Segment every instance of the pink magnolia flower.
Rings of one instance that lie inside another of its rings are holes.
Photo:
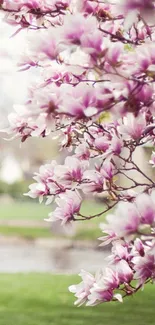
[[[106,290],[102,288],[101,288],[96,284],[95,286],[95,283],[93,287],[90,291],[90,295],[88,297],[88,301],[86,305],[89,306],[94,306],[98,304],[98,303],[111,301],[113,298],[113,291],[111,290]]]
[[[115,264],[115,268],[119,279],[119,283],[121,284],[126,283],[130,283],[133,278],[133,272],[129,265],[128,264],[125,260],[121,260],[119,261]]]
[[[113,155],[118,155],[120,154],[123,147],[123,143],[122,139],[121,139],[115,134],[111,134],[112,136],[109,140],[108,137],[104,136],[99,136],[95,138],[94,145],[96,148],[104,152],[103,157],[110,157],[108,158],[115,156]]]
[[[152,197],[148,195],[143,193],[143,194],[138,195],[135,201],[138,211],[140,215],[140,220],[142,224],[148,224],[154,226],[155,222],[155,201],[153,199],[153,194]]]
[[[140,10],[144,11],[142,10],[146,11],[149,10],[149,11],[155,8],[154,0],[123,0],[124,8],[125,6],[126,11],[133,10],[137,10],[142,11]]]
[[[150,101],[153,97],[154,91],[152,85],[148,84],[147,84],[143,86],[135,96],[135,98],[141,101],[145,104],[147,105],[148,101],[149,103]],[[151,67],[150,68],[151,70]]]
[[[106,60],[107,60],[109,64],[115,67],[116,65],[116,67],[121,64],[122,64],[121,59],[121,55],[124,49],[123,44],[121,42],[117,42],[117,44],[112,43],[110,46],[110,47],[107,52],[106,56]]]
[[[63,181],[67,181],[66,184],[70,184],[73,182],[80,182],[82,179],[84,172],[88,166],[88,165],[87,161],[80,161],[78,158],[74,157],[67,157],[65,160],[65,164],[63,165],[57,165],[55,168],[55,174],[57,178]]]
[[[134,278],[137,279],[140,284],[146,283],[145,282],[146,280],[150,278],[155,279],[155,250],[153,246],[150,250],[148,247],[147,247],[144,254],[140,256],[141,255],[133,257],[132,262],[134,265],[133,269],[134,267],[135,273]]]
[[[97,102],[97,92],[95,88],[91,86],[85,85],[85,87],[83,87],[81,83],[75,87],[74,88],[69,86],[64,88],[64,93],[63,102],[59,109],[61,113],[63,113],[67,114],[71,116],[75,116],[77,118],[90,117],[97,114],[98,113]],[[70,98],[70,101],[68,101],[68,98]]]
[[[18,11],[23,5],[21,2],[20,4],[18,0],[14,0],[10,2],[9,0],[6,0],[3,5],[5,6],[5,8],[12,10]]]
[[[105,272],[100,271],[98,274],[97,272],[94,278],[90,273],[83,271],[79,274],[82,278],[83,281],[78,285],[74,285],[69,287],[69,290],[74,293],[75,293],[75,297],[79,298],[77,299],[75,303],[80,305],[84,303],[88,306],[93,306],[99,303],[104,302],[110,301],[114,299],[116,299],[122,302],[122,298],[120,294],[118,294],[114,293],[114,289],[117,288],[119,283],[117,275],[112,269],[106,267]]]
[[[90,152],[89,148],[87,144],[83,143],[76,147],[75,152],[77,158],[81,160],[88,160],[90,157]]]
[[[59,47],[59,29],[57,29],[52,27],[47,30],[39,31],[37,31],[39,32],[34,34],[36,35],[32,35],[31,38],[29,36],[30,47],[30,51],[33,53],[38,52],[36,53],[42,54],[44,53],[45,54],[44,58],[43,55],[40,55],[40,60],[44,60],[44,59],[45,55],[46,56],[52,60],[55,60],[58,56],[60,50]]]
[[[88,34],[83,34],[81,38],[81,46],[85,51],[87,53],[93,56],[94,58],[94,55],[100,55],[105,53],[107,49],[106,50],[106,45],[104,45],[103,41],[103,37],[102,32],[96,29],[95,29]]]
[[[15,113],[11,113],[8,118],[10,126],[9,127],[7,131],[8,134],[15,134],[15,137],[21,137],[21,134],[23,138],[25,138],[29,136],[31,132],[31,130],[27,128],[28,123],[27,120],[20,116]]]
[[[39,200],[40,204],[43,200],[44,196],[47,196],[49,193],[48,189],[46,185],[42,183],[34,183],[29,186],[30,191],[24,195],[27,196],[28,196],[32,198],[39,198]]]
[[[61,220],[63,225],[73,220],[74,216],[74,215],[78,214],[81,206],[82,200],[82,199],[77,191],[75,192],[73,192],[68,190],[64,193],[61,193],[55,201],[56,202],[58,206],[53,212],[49,214],[49,219],[46,220],[48,221],[52,221]]]
[[[128,245],[122,241],[119,241],[117,240],[112,243],[112,255],[109,256],[108,260],[110,260],[112,264],[113,262],[114,264],[122,260],[124,260],[128,261],[129,257],[130,259],[129,249]]]
[[[25,54],[20,57],[20,61],[17,65],[19,68],[20,73],[21,71],[25,71],[31,68],[31,67],[35,67],[36,66],[37,68],[38,62],[38,57],[35,57],[37,56],[30,54],[32,53],[23,53]]]
[[[109,148],[109,143],[108,139],[104,136],[100,136],[102,137],[96,137],[95,141],[94,142],[95,147],[100,150],[104,152]]]
[[[107,267],[104,269],[106,270],[101,273],[100,272],[98,278],[96,275],[96,280],[93,286],[90,290],[90,294],[88,297],[88,301],[86,305],[89,306],[93,306],[99,303],[104,302],[110,301],[114,299],[118,300],[121,302],[122,302],[122,298],[121,294],[117,294],[113,291],[119,287],[119,279],[117,273],[112,269],[108,267]]]
[[[109,106],[113,103],[114,99],[114,90],[109,82],[108,82],[103,85],[105,86],[98,85],[96,86],[97,96],[97,104],[99,112],[101,111],[102,112],[108,109]],[[109,47],[109,44],[105,44],[105,46]],[[105,65],[106,67],[106,64]]]
[[[137,60],[136,71],[137,73],[137,71],[141,73],[146,71],[152,63],[150,50],[150,46],[148,45],[149,46],[143,45],[145,46],[142,46],[140,50],[138,48],[136,52]]]
[[[54,172],[57,165],[56,161],[52,160],[51,164],[47,164],[45,165],[40,167],[39,172],[40,173],[35,173],[35,176],[33,177],[38,183],[37,185],[37,182],[35,187],[33,183],[33,186],[28,194],[31,197],[36,197],[40,196],[37,192],[36,194],[36,189],[45,187],[46,190],[43,195],[47,197],[46,205],[51,203],[52,202],[55,195],[61,193],[62,191],[63,193],[65,189],[62,185],[61,181],[55,177],[55,173]]]
[[[82,280],[82,282],[81,283],[77,285],[73,285],[69,287],[69,291],[75,294],[75,297],[78,298],[75,303],[75,305],[81,305],[86,302],[90,293],[90,289],[91,289],[95,281],[95,279],[93,275],[83,270],[82,270],[79,276],[81,276]]]
[[[25,113],[20,115],[16,113],[12,113],[8,116],[10,127],[5,131],[9,134],[14,134],[18,139],[18,137],[22,139],[22,143],[23,142],[30,136],[35,137],[40,137],[38,136],[44,137],[50,134],[52,129],[54,128],[54,119],[51,118],[51,120],[47,118],[47,114],[45,113],[40,114],[36,117],[34,113],[32,111],[32,117],[29,111],[27,110]]]
[[[123,143],[122,139],[118,138],[119,137],[114,134],[110,143],[109,151],[113,153],[114,154],[119,155],[121,152],[123,147]]]
[[[140,239],[138,238],[136,238],[134,242],[134,249],[137,251],[140,256],[144,256],[145,254],[145,249],[144,245]]]
[[[93,17],[91,17],[85,18],[82,14],[78,13],[73,16],[67,16],[64,22],[62,36],[62,42],[75,45],[79,45],[81,44],[81,40],[83,36],[89,35],[96,30],[97,25],[96,23],[96,19]]]
[[[35,176],[33,178],[38,182],[44,183],[45,184],[49,182],[53,179],[55,167],[57,166],[57,163],[54,159],[50,164],[46,164],[40,167],[39,172],[40,173],[35,173]]]
[[[88,14],[96,12],[97,8],[98,10],[99,4],[97,2],[93,2],[90,0],[79,0],[77,3],[77,8],[80,12],[84,12]]]
[[[97,286],[105,290],[113,290],[118,288],[119,284],[119,280],[117,274],[114,270],[109,267],[106,267],[104,271],[103,272],[102,276],[99,277],[99,280],[98,278],[95,285],[97,288]]]
[[[105,246],[111,244],[111,242],[112,242],[117,239],[117,237],[116,233],[112,230],[108,228],[107,230],[106,225],[107,227],[109,226],[103,223],[100,224],[100,229],[103,230],[101,231],[107,235],[105,235],[102,237],[97,238],[103,242],[99,245],[101,246]]]
[[[100,167],[100,172],[102,176],[106,179],[110,179],[108,180],[112,179],[112,178],[114,174],[114,166],[109,159],[108,159],[104,161],[104,164],[103,162],[101,169]]]
[[[138,229],[140,222],[140,216],[138,211],[136,207],[133,203],[123,202],[122,202],[118,204],[118,205],[115,212],[115,215],[111,214],[106,217],[107,223],[108,224],[102,224],[102,228],[103,232],[109,229],[110,230],[114,232],[118,237],[128,236],[128,235],[136,233]]]
[[[104,189],[105,183],[105,179],[101,173],[95,170],[86,170],[83,175],[83,183],[81,184],[81,188],[83,192],[87,194],[95,192],[99,192],[99,193],[103,191]]]
[[[146,125],[146,119],[145,114],[141,114],[137,117],[134,117],[134,115],[130,113],[128,114],[123,119],[122,123],[119,127],[118,125],[118,132],[123,135],[126,139],[130,139],[132,138],[135,140],[139,139],[142,135],[145,129]]]
[[[124,11],[128,14],[125,22],[127,27],[130,28],[135,21],[139,13],[145,20],[150,22],[151,21],[153,20],[155,8],[155,4],[154,0],[122,0],[122,3]]]
[[[45,84],[35,88],[31,90],[32,94],[30,92],[30,97],[29,101],[26,106],[30,116],[36,115],[37,116],[46,113],[47,120],[48,119],[50,119],[59,107],[59,106],[62,102],[62,95],[59,87],[54,84],[46,84],[45,82]]]
[[[6,0],[1,2],[3,2],[3,7],[6,9],[11,10],[17,12],[21,10],[25,11],[34,10],[38,10],[38,14],[39,16],[40,12],[44,12],[45,13],[47,11],[56,9],[58,5],[61,6],[62,9],[66,9],[69,4],[70,4],[70,0],[60,1],[62,0],[53,0],[49,2],[48,0],[21,0],[23,1],[15,0]]]

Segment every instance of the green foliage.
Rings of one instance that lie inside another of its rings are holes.
[[[23,199],[23,194],[29,191],[28,190],[29,185],[33,182],[31,181],[24,181],[26,180],[22,181],[14,182],[14,183],[9,185],[9,192],[10,196],[12,196],[14,198],[18,198]],[[24,199],[25,201],[25,198]]]
[[[9,189],[9,185],[6,183],[0,180],[0,194],[4,194],[8,193]]]
[[[15,182],[11,184],[8,184],[2,181],[0,181],[0,194],[7,194],[11,196],[13,198],[23,199],[23,194],[27,192],[28,192],[28,188],[29,186],[32,182],[32,179],[31,181],[21,180],[22,181]],[[25,199],[26,201],[26,196]]]
[[[134,47],[130,44],[126,44],[125,43],[124,48],[127,52],[134,52]]]
[[[98,120],[99,123],[101,124],[109,121],[111,117],[110,113],[107,111],[103,112],[102,112],[99,117]]]

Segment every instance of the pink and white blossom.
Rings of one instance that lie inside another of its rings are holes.
[[[119,204],[116,210],[115,214],[108,215],[106,218],[107,222],[107,223],[104,227],[103,224],[102,225],[102,229],[104,232],[104,228],[105,226],[105,233],[107,228],[108,231],[108,229],[112,231],[119,237],[121,237],[136,233],[140,224],[140,216],[138,211],[135,206],[131,203],[125,202],[127,203],[123,202]]]
[[[38,78],[33,82],[30,75],[26,102],[15,103],[14,112],[9,115],[9,128],[5,131],[13,138],[19,138],[23,142],[33,137],[57,139],[59,151],[64,151],[66,160],[60,165],[55,160],[44,164],[34,176],[35,182],[29,188],[28,196],[50,205],[52,203],[52,210],[47,221],[59,221],[62,225],[71,224],[77,219],[87,223],[89,219],[105,217],[105,223],[100,224],[102,229],[101,246],[108,245],[109,255],[105,264],[101,259],[101,270],[94,275],[81,270],[82,283],[69,287],[77,299],[76,304],[80,305],[84,303],[91,306],[110,301],[122,301],[124,297],[135,293],[148,282],[153,282],[155,278],[155,184],[152,172],[142,168],[140,162],[135,159],[139,151],[148,145],[153,147],[155,143],[155,29],[154,21],[155,15],[155,0],[123,0],[119,1],[63,0],[2,0],[0,4],[0,10],[2,17],[12,30],[12,42],[19,32],[26,35],[25,49],[17,60],[17,68],[24,76],[24,70],[37,71]],[[101,203],[94,213],[88,209],[84,215],[81,211],[82,202],[88,197],[92,200],[100,199]],[[147,168],[155,166],[155,152],[153,151]],[[2,58],[5,52],[2,48]],[[13,57],[11,52],[7,57]],[[53,202],[56,206],[54,210]]]
[[[90,293],[90,289],[91,289],[95,281],[95,279],[93,275],[83,270],[82,270],[79,275],[82,279],[82,281],[81,283],[77,285],[73,285],[69,287],[69,291],[75,294],[75,297],[78,298],[75,303],[77,306],[77,304],[80,305],[87,301],[87,299]]]
[[[74,219],[74,215],[78,214],[80,210],[81,202],[82,204],[82,199],[79,194],[80,193],[70,191],[66,191],[65,193],[60,194],[56,200],[55,201],[58,206],[53,212],[49,214],[49,218],[48,221],[53,221],[60,220],[62,221],[62,225],[68,223]]]
[[[131,139],[131,138],[135,140],[139,139],[142,135],[145,129],[146,125],[146,121],[145,114],[139,115],[138,117],[134,117],[133,114],[128,114],[127,116],[123,118],[123,122],[118,128],[119,132],[127,139]]]

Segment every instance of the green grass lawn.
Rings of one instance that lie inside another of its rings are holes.
[[[47,228],[39,227],[26,227],[10,226],[0,225],[0,235],[21,237],[23,238],[32,240],[38,238],[60,238],[58,237],[68,238],[68,236],[67,235],[63,235],[59,236],[60,235],[56,235],[51,231],[49,227]],[[77,228],[77,229],[76,233],[72,236],[70,237],[74,240],[95,240],[102,235],[101,230],[96,226],[97,227],[90,229],[92,228],[87,229],[87,227],[83,227]]]
[[[12,220],[14,219],[19,220],[23,219],[28,220],[45,220],[43,219],[48,217],[46,216],[54,209],[52,205],[51,206],[47,206],[43,203],[41,204],[31,201],[15,201],[11,204],[3,204],[1,201],[0,208],[0,220]],[[93,214],[101,212],[104,208],[105,207],[101,204],[97,203],[94,201],[88,201],[83,204],[82,209],[82,213],[86,215]],[[94,219],[93,223],[96,220]]]
[[[79,281],[78,277],[72,276],[64,276],[44,274],[28,274],[30,275],[18,274],[12,275],[0,274],[0,325],[154,325],[155,321],[154,301],[155,297],[155,290],[154,286],[147,286],[143,292],[136,294],[136,296],[125,299],[123,304],[117,303],[111,303],[105,304],[95,307],[77,307],[73,306],[74,296],[67,291],[68,286]]]
[[[40,227],[41,228],[31,227],[26,227],[10,226],[0,225],[0,235],[10,236],[21,237],[26,239],[30,239],[43,238],[48,238],[53,237],[52,232],[51,234],[50,228],[46,228]]]
[[[49,212],[51,212],[54,207],[46,206],[42,204],[31,202],[18,202],[18,201],[11,204],[0,204],[0,220],[6,221],[11,220],[21,220],[44,221],[44,218],[47,218]],[[0,225],[0,234],[11,236],[19,236],[28,238],[49,237],[54,236],[54,232],[52,235],[50,228],[50,223],[48,229],[46,226],[46,221],[45,223],[45,228],[43,225],[40,227],[29,227],[28,225],[23,227],[21,225],[17,226]],[[74,239],[87,240],[93,240],[97,238],[102,234],[98,226],[100,222],[104,220],[104,216],[102,217],[93,219],[89,221],[80,221],[76,223],[77,230],[75,236],[73,236]],[[84,203],[82,207],[82,213],[85,215],[92,215],[101,212],[104,208],[103,204],[101,204],[91,201]]]
[[[43,204],[36,203],[29,201],[16,201],[11,204],[5,204],[1,203],[0,206],[0,220],[22,220],[20,219],[29,220],[44,220],[45,216],[46,218],[48,214],[51,210],[52,209],[48,206],[46,206]]]

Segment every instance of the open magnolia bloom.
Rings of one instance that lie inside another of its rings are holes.
[[[150,23],[154,21],[155,13],[155,1],[153,0],[122,0],[120,1],[122,9],[127,16],[126,15],[125,25],[127,28],[131,27],[133,23],[137,20],[139,15],[141,16],[141,18]]]
[[[93,275],[83,270],[80,274],[82,282],[69,288],[77,299],[76,304],[94,305],[110,301],[122,301],[124,297],[135,293],[147,283],[155,280],[155,185],[153,172],[155,165],[155,88],[155,27],[154,23],[155,1],[135,0],[110,1],[90,0],[22,0],[1,0],[0,10],[4,20],[9,24],[17,28],[14,37],[23,30],[27,31],[25,51],[21,55],[17,66],[22,74],[26,70],[38,71],[38,79],[32,83],[30,77],[27,100],[22,103],[15,103],[15,112],[10,114],[8,133],[11,137],[20,138],[23,143],[31,137],[43,137],[51,136],[59,139],[60,150],[68,151],[68,156],[62,165],[54,161],[42,165],[34,177],[34,181],[26,195],[50,205],[52,201],[56,205],[45,220],[52,222],[59,220],[65,226],[82,219],[86,228],[88,220],[105,215],[105,222],[101,224],[102,235],[100,239],[102,246],[109,245],[109,255],[106,268],[102,268]],[[103,208],[93,215],[89,210],[86,215],[82,213],[82,204],[86,197],[92,199],[100,196],[104,198]],[[146,169],[142,169],[141,158],[135,158],[143,147],[148,145],[153,148]]]

